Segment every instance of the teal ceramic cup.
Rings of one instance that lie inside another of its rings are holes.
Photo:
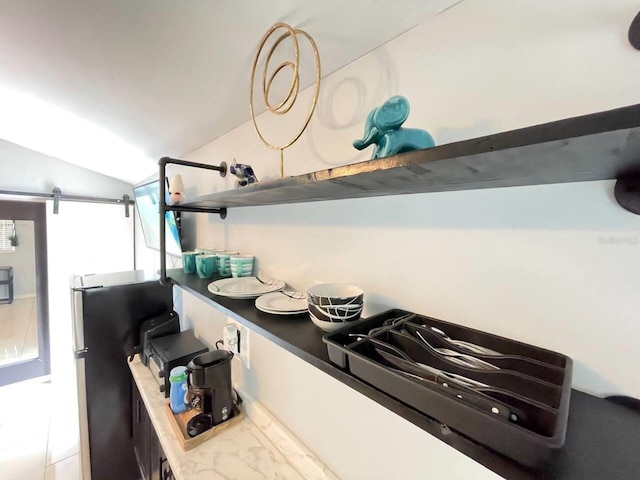
[[[219,274],[224,277],[231,277],[230,260],[231,253],[223,252],[216,252],[217,262],[217,269]]]
[[[251,255],[232,255],[230,258],[230,267],[231,273],[233,277],[242,277],[251,276],[253,271],[254,257]]]
[[[198,252],[192,251],[187,252],[182,252],[182,260],[183,268],[185,273],[190,274],[196,273],[196,257],[200,255]]]
[[[205,255],[199,255],[195,257],[196,271],[199,277],[204,279],[211,278],[216,271],[216,255]]]

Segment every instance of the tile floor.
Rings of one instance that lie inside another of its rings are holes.
[[[38,357],[37,336],[37,321],[36,297],[26,298],[16,299],[10,304],[0,304],[0,366]]]
[[[57,399],[68,400],[68,396],[61,392],[50,383],[39,383],[32,381],[7,386],[0,388],[0,477],[4,480],[80,480],[80,475],[77,434],[77,424],[72,413],[73,405],[66,409],[67,404]]]

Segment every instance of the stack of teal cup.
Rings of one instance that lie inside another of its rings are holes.
[[[182,260],[183,268],[185,273],[190,274],[196,273],[196,257],[200,255],[200,253],[196,251],[189,251],[187,252],[182,252]]]
[[[217,263],[217,269],[220,276],[225,277],[231,277],[230,258],[233,255],[235,255],[239,252],[216,251]]]
[[[196,271],[199,277],[203,279],[212,278],[213,274],[217,272],[217,259],[216,255],[206,254],[202,254],[195,257]]]
[[[245,277],[252,276],[254,260],[254,256],[250,255],[231,255],[230,258],[230,267],[231,273],[233,277]]]

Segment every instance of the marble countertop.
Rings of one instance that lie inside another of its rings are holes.
[[[165,406],[169,401],[158,391],[158,386],[147,367],[136,357],[129,365],[132,373],[176,480],[280,479],[284,480],[313,479],[337,480],[335,475],[323,464],[283,426],[258,402],[243,392],[239,392],[243,399],[243,408],[245,416],[240,423],[229,428],[195,448],[186,452],[182,450],[174,434],[165,411]]]

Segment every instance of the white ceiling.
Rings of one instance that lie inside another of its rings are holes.
[[[167,155],[180,157],[248,120],[248,87],[251,64],[260,39],[274,23],[282,21],[305,30],[314,37],[320,52],[324,77],[458,1],[454,0],[269,0],[182,0],[0,0],[0,86],[36,97],[98,126],[139,150],[152,160]],[[140,173],[106,171],[104,162],[94,166],[88,153],[82,166],[134,183],[141,180]],[[61,158],[81,165],[81,160]]]

